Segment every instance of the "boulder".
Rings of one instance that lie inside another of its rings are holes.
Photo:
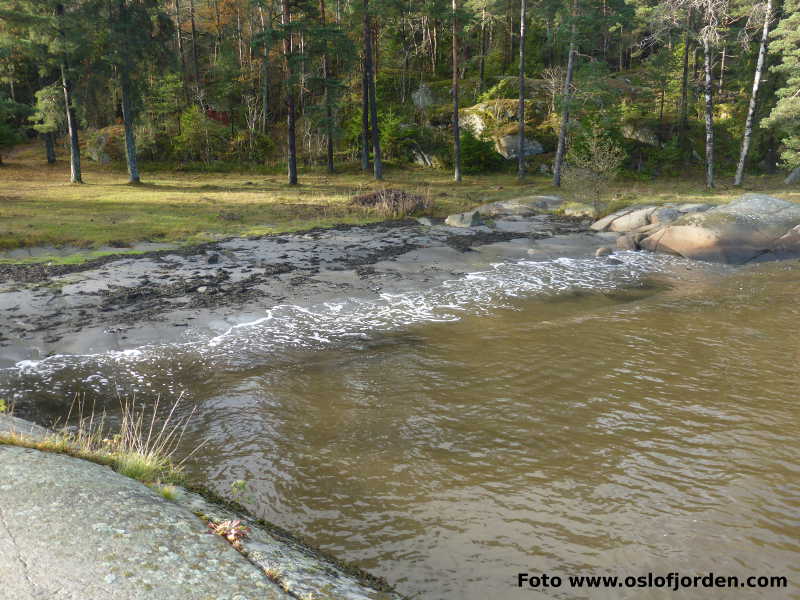
[[[596,250],[595,255],[595,256],[599,258],[601,257],[610,256],[613,252],[612,248],[606,247],[601,247]]]
[[[654,224],[663,225],[676,220],[683,214],[675,208],[671,207],[664,207],[656,210],[650,215],[650,223]]]
[[[793,237],[790,231],[800,225],[800,204],[758,194],[747,194],[732,202],[703,212],[686,214],[662,229],[642,240],[641,245],[645,249],[675,254],[695,259],[732,264],[743,264],[761,255],[772,252],[781,246],[782,257],[791,250]]]
[[[787,185],[791,185],[795,184],[800,183],[800,167],[795,167],[786,178],[784,182]]]
[[[798,225],[777,240],[768,258],[778,259],[800,257],[800,225]]]
[[[591,228],[596,231],[611,231],[626,232],[638,230],[648,225],[662,225],[673,222],[684,214],[708,211],[713,206],[709,204],[690,203],[692,204],[653,206],[631,206],[608,215],[592,224]]]
[[[477,210],[471,211],[450,215],[445,219],[445,224],[452,227],[459,227],[464,228],[482,225],[479,211]]]
[[[644,207],[630,212],[617,218],[609,225],[608,229],[612,231],[623,232],[629,232],[650,224],[650,216],[658,209],[655,207]]]
[[[436,223],[432,218],[428,217],[420,217],[415,220],[419,223],[419,224],[427,227],[431,227],[435,225],[436,225]]]
[[[500,137],[495,142],[495,150],[507,160],[516,159],[517,157],[519,141],[519,134],[513,134]],[[545,151],[540,142],[525,135],[523,151],[525,157],[541,154]]]
[[[625,124],[622,128],[621,133],[624,138],[636,141],[651,146],[660,146],[660,141],[656,133],[650,128],[646,126],[631,124]]]
[[[642,233],[627,233],[616,239],[616,247],[618,250],[629,251],[635,251],[640,250],[639,242],[647,236]]]
[[[531,216],[558,208],[564,202],[559,196],[532,196],[494,202],[480,206],[477,210],[481,215],[493,217],[500,216]]]
[[[682,204],[677,206],[677,209],[683,214],[700,212],[704,212],[714,207],[715,206],[710,204],[704,203],[689,203],[687,204]]]
[[[634,211],[634,208],[626,208],[610,214],[600,219],[591,225],[590,228],[595,231],[607,231],[610,225],[618,218]]]

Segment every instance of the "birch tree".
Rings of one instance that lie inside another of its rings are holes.
[[[762,33],[758,56],[749,103],[748,111],[743,133],[741,151],[733,184],[739,187],[742,183],[746,162],[750,147],[757,103],[757,97],[766,59],[770,24],[772,16],[772,0],[766,0],[765,4],[758,5],[763,12],[763,22]]]

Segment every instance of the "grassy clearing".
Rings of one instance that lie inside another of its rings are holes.
[[[119,253],[141,241],[191,243],[234,235],[258,235],[345,224],[358,224],[384,220],[380,211],[350,204],[354,196],[385,188],[399,188],[431,199],[430,215],[439,216],[466,210],[479,204],[526,194],[564,193],[551,185],[547,176],[533,175],[521,185],[511,173],[467,177],[461,185],[453,184],[450,172],[413,168],[388,168],[384,182],[376,182],[351,166],[332,176],[315,169],[303,169],[298,187],[286,186],[283,174],[271,174],[265,169],[247,173],[203,173],[168,170],[162,165],[144,165],[144,185],[127,186],[123,165],[100,166],[86,159],[84,169],[85,185],[68,184],[68,166],[63,155],[55,165],[46,165],[38,145],[17,148],[0,170],[0,249],[48,246],[99,249],[101,253]],[[726,202],[745,191],[758,191],[800,201],[800,191],[783,187],[780,176],[750,177],[744,190],[727,185],[726,180],[712,193],[704,189],[701,173],[684,177],[650,181],[617,181],[608,190],[612,208],[634,203],[685,201]],[[97,256],[87,251],[70,256],[42,256],[25,260],[32,262],[80,262]]]
[[[75,400],[66,419],[68,423],[76,410],[77,424],[71,427],[64,426],[55,429],[53,433],[40,439],[13,433],[0,433],[0,443],[65,454],[111,467],[119,473],[155,487],[166,499],[176,495],[174,485],[183,483],[182,465],[192,454],[176,462],[175,456],[187,424],[193,413],[178,419],[175,414],[179,401],[174,404],[166,418],[158,425],[156,418],[159,406],[158,400],[149,412],[134,400],[121,400],[121,416],[119,426],[112,429],[104,412],[96,413],[93,409],[85,415],[83,402]]]

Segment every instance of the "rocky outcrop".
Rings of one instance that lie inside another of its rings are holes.
[[[623,137],[627,139],[637,141],[643,144],[656,147],[660,145],[660,141],[655,131],[648,126],[629,123],[622,126],[621,132]]]
[[[109,598],[124,600],[143,600],[147,598],[229,598],[271,600],[310,598],[322,600],[399,600],[400,596],[382,580],[356,568],[346,566],[295,538],[287,531],[211,502],[199,494],[172,485],[169,496],[101,465],[62,454],[13,445],[24,441],[39,442],[54,433],[30,422],[0,413],[0,582],[3,586],[0,597],[18,600]],[[208,523],[239,522],[250,530],[234,547],[218,535],[209,535]]]
[[[792,185],[800,182],[800,167],[796,167],[796,168],[792,170],[786,178],[784,182],[787,185]]]
[[[632,207],[612,214],[594,223],[591,228],[597,231],[617,231],[625,234],[616,241],[619,249],[642,249],[679,255],[687,258],[731,264],[742,264],[756,259],[763,260],[800,256],[800,204],[758,194],[747,194],[729,204],[715,207],[705,204],[668,205],[663,207]]]
[[[518,157],[519,143],[519,134],[511,134],[500,137],[495,140],[495,148],[497,152],[507,160],[515,159]],[[525,157],[538,155],[544,153],[544,149],[541,143],[525,135],[523,146],[523,153]]]
[[[557,209],[563,204],[563,200],[558,196],[530,196],[495,202],[485,204],[477,208],[477,211],[480,215],[489,217],[508,216],[530,216],[547,212]]]

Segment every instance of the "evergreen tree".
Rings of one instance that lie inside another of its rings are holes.
[[[786,0],[784,7],[784,15],[772,33],[773,40],[769,47],[770,53],[779,58],[781,62],[772,69],[779,75],[785,78],[785,83],[776,91],[777,101],[769,116],[761,125],[776,129],[781,136],[781,140],[785,148],[781,156],[790,168],[800,167],[800,0]]]

